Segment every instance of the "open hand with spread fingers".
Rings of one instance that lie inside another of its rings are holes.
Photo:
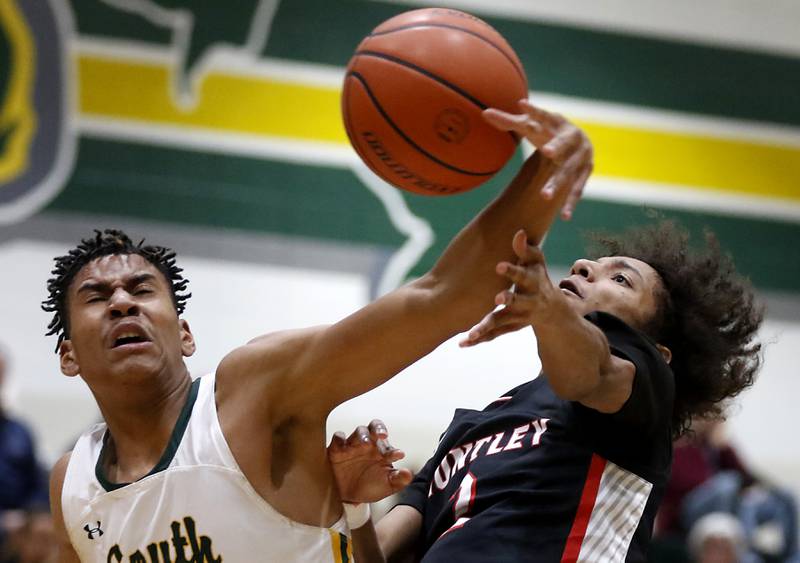
[[[376,502],[401,490],[411,482],[413,476],[410,470],[405,468],[394,468],[392,464],[404,458],[404,452],[391,446],[388,441],[388,432],[385,425],[381,420],[375,419],[367,426],[359,426],[346,438],[344,432],[335,432],[327,449],[328,456],[342,501],[349,503]]]
[[[458,344],[462,347],[467,347],[492,340],[501,335],[519,330],[527,326],[532,326],[540,322],[545,323],[557,315],[563,314],[570,308],[562,291],[552,283],[547,272],[543,253],[537,246],[530,244],[524,230],[519,230],[512,240],[513,251],[518,258],[518,263],[500,262],[496,267],[496,272],[513,284],[512,288],[504,290],[496,295],[495,304],[504,306],[490,313],[478,324],[470,330],[466,338]]]
[[[492,108],[483,111],[485,120],[498,129],[511,132],[529,141],[543,156],[559,165],[557,170],[542,189],[542,196],[551,199],[561,186],[570,186],[570,192],[562,208],[561,217],[566,220],[570,219],[576,205],[582,194],[587,181],[593,169],[593,147],[587,135],[578,127],[559,114],[549,112],[524,99],[519,101],[521,113],[513,114]]]

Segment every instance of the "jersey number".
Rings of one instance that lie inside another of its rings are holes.
[[[473,505],[476,494],[477,478],[469,471],[463,478],[456,492],[449,498],[453,502],[454,520],[454,524],[441,535],[444,535],[455,529],[462,527],[470,518],[468,514]]]

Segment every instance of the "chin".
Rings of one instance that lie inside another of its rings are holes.
[[[123,360],[115,362],[111,370],[115,379],[122,380],[145,379],[150,378],[160,373],[164,366],[159,362],[154,361],[152,358],[144,358],[130,357]]]
[[[567,301],[572,310],[576,312],[579,316],[584,316],[593,311],[587,305],[585,301],[581,300],[578,298],[574,298]]]

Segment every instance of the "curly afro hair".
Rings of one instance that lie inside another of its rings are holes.
[[[721,252],[717,238],[710,232],[705,232],[705,248],[695,249],[691,248],[689,233],[668,220],[656,224],[633,228],[619,235],[595,234],[591,239],[599,246],[597,256],[626,256],[638,259],[650,265],[659,274],[662,285],[656,296],[660,306],[654,318],[642,330],[657,342],[669,348],[672,352],[671,367],[675,375],[676,393],[672,417],[672,428],[676,437],[686,433],[694,418],[722,418],[726,401],[752,385],[762,362],[761,344],[754,339],[763,318],[763,307],[756,301],[751,284],[736,273],[731,258]]]
[[[109,255],[138,254],[156,267],[164,276],[171,288],[172,301],[179,316],[185,309],[186,303],[191,294],[185,292],[189,281],[180,274],[183,270],[176,265],[176,256],[174,251],[165,247],[144,244],[144,238],[137,245],[121,230],[107,229],[102,231],[96,229],[94,237],[84,239],[66,255],[55,258],[55,267],[50,273],[54,276],[47,281],[48,299],[42,302],[42,309],[47,312],[53,312],[54,316],[48,326],[47,336],[58,335],[56,351],[63,340],[69,339],[69,323],[67,307],[67,297],[69,287],[76,275],[85,265],[98,258]]]

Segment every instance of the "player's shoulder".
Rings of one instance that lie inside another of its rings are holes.
[[[287,330],[266,334],[253,339],[247,343],[234,349],[225,356],[217,368],[217,380],[225,380],[274,375],[292,367],[298,360],[300,353],[323,327],[312,327],[303,329]]]
[[[72,450],[65,453],[55,462],[51,471],[51,477],[55,476],[58,474],[60,474],[62,480],[65,473],[66,473],[66,469],[72,456],[73,451]]]
[[[72,451],[69,451],[61,456],[55,463],[52,468],[50,474],[50,492],[51,504],[57,501],[60,506],[60,497],[64,482],[68,465],[72,456]]]
[[[218,406],[232,404],[236,404],[242,407],[268,408],[271,401],[280,401],[285,391],[291,387],[287,384],[295,373],[304,369],[306,353],[324,327],[312,327],[303,329],[287,330],[263,335],[233,350],[225,356],[217,367],[215,395]],[[253,405],[254,400],[258,406]]]
[[[69,538],[62,508],[62,492],[67,468],[72,457],[72,450],[61,456],[56,462],[53,467],[50,474],[50,503],[56,537],[58,539],[59,551],[59,561],[68,562],[74,561],[78,562],[80,561],[71,544]]]

